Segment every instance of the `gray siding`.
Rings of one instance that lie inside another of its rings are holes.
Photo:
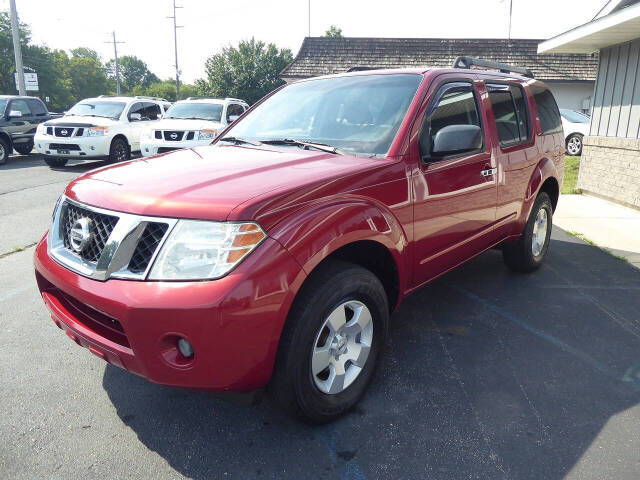
[[[601,50],[600,54],[598,76],[595,90],[590,131],[590,135],[595,136],[630,138],[640,138],[640,37],[631,42],[617,45]]]

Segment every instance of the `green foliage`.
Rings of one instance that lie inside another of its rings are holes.
[[[151,72],[144,61],[135,56],[124,56],[119,59],[119,71],[121,83],[121,93],[131,93],[136,86],[147,87],[155,82],[159,82],[158,77]],[[110,60],[106,65],[108,75],[112,82],[115,88],[116,77],[115,76],[115,60]]]
[[[92,60],[97,63],[102,63],[99,55],[96,51],[89,48],[83,47],[79,47],[71,50],[72,56],[76,58],[87,58]]]
[[[66,53],[62,50],[53,50],[46,46],[28,45],[23,50],[23,59],[24,65],[32,68],[38,73],[39,92],[27,92],[31,94],[36,94],[43,99],[49,96],[48,108],[54,111],[61,111],[66,109],[76,101],[76,97],[72,94],[71,81],[68,75],[69,67],[69,59]]]
[[[241,41],[236,49],[232,46],[224,47],[221,53],[215,54],[206,60],[205,67],[207,78],[196,81],[196,88],[199,96],[228,97],[241,98],[251,104],[255,102],[271,91],[284,83],[279,77],[280,72],[292,61],[293,57],[289,49],[279,50],[274,44],[264,45],[266,44],[253,38],[248,41]]]
[[[175,80],[171,79],[155,82],[146,87],[141,85],[135,86],[131,94],[136,95],[143,95],[164,98],[172,102],[176,100],[176,91]],[[181,99],[196,95],[196,88],[192,85],[181,83],[180,87]]]
[[[343,36],[342,33],[342,29],[334,25],[331,25],[329,29],[327,29],[324,35],[324,37],[334,38],[338,38]]]
[[[8,12],[0,12],[0,94],[5,94],[16,93],[14,77],[15,68],[14,63],[14,56],[12,36],[10,18]],[[26,46],[30,39],[31,34],[27,25],[21,23],[19,26],[22,49]]]
[[[581,190],[576,187],[577,183],[580,160],[580,156],[565,156],[565,164],[564,179],[562,189],[562,194],[580,194]]]

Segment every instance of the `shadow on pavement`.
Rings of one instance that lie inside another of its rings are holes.
[[[16,156],[16,155],[9,156],[6,163],[0,166],[0,170],[14,170],[47,166],[41,155],[34,153],[33,154]],[[54,168],[48,167],[55,171],[82,173],[94,169],[108,165],[107,160],[84,160],[70,159],[64,167]],[[134,154],[131,159],[142,158],[138,154]]]
[[[329,426],[311,427],[294,422],[267,402],[253,407],[234,405],[215,398],[209,394],[159,386],[108,365],[102,383],[123,422],[134,431],[145,446],[161,455],[178,473],[195,478],[223,477],[225,473],[241,478],[513,478],[552,479],[564,477],[584,454],[610,417],[640,403],[640,273],[631,266],[569,236],[556,228],[547,263],[535,274],[526,276],[509,273],[503,266],[500,251],[490,251],[410,296],[394,315],[390,337],[382,363],[367,395],[353,412]],[[612,444],[611,464],[618,461]]]

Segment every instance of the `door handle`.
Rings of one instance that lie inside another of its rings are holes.
[[[489,168],[491,169],[486,169],[481,171],[481,175],[484,177],[488,177],[493,175],[497,172],[497,168]]]

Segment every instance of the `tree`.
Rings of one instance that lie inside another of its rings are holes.
[[[8,12],[0,12],[0,93],[6,94],[13,93],[17,93],[15,86],[14,75],[15,71],[13,43],[10,18]],[[31,33],[27,25],[20,23],[19,26],[21,46],[24,49],[29,42]]]
[[[342,29],[334,25],[331,25],[329,29],[327,29],[324,35],[324,37],[335,38],[343,37],[342,33]]]
[[[108,80],[106,74],[105,69],[101,63],[99,55],[95,51],[88,48],[81,47],[71,50],[72,56],[69,61],[68,74],[72,91],[77,100],[95,96],[107,93],[108,87]]]
[[[140,85],[144,87],[148,87],[152,83],[159,81],[158,77],[149,71],[146,63],[135,56],[124,56],[119,59],[119,68],[122,91],[130,93],[136,85]],[[106,65],[109,77],[115,85],[115,60],[110,60]]]
[[[176,92],[175,79],[167,79],[167,80],[155,82],[146,87],[139,85],[133,88],[132,93],[134,95],[143,95],[164,98],[172,102],[176,100]],[[192,85],[181,83],[180,87],[181,91],[181,99],[196,95],[196,88]]]
[[[200,96],[229,97],[241,98],[251,104],[255,102],[271,91],[284,83],[279,76],[280,72],[292,61],[293,57],[289,49],[278,49],[274,44],[264,45],[266,44],[253,38],[248,41],[241,41],[237,48],[230,46],[223,48],[222,52],[211,56],[206,60],[205,67],[207,78],[196,81],[196,88]]]
[[[45,46],[31,45],[27,45],[23,50],[24,65],[33,69],[38,73],[39,92],[27,92],[37,95],[43,99],[49,97],[48,107],[54,111],[60,111],[68,108],[78,99],[72,94],[71,81],[68,75],[69,67],[69,59],[66,53],[62,50],[53,50]]]

